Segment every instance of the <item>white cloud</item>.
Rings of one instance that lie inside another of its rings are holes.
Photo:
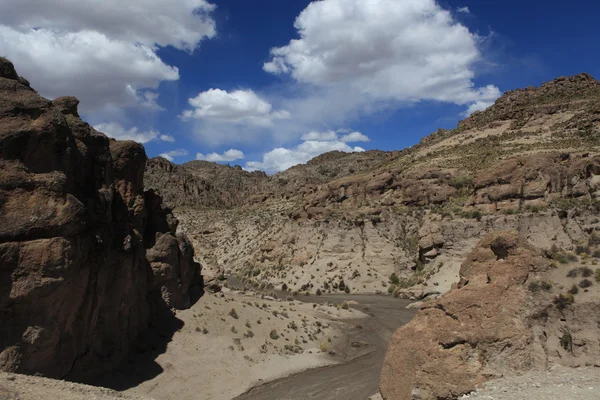
[[[465,111],[462,115],[465,117],[467,117],[474,113],[476,111],[483,111],[495,103],[493,102],[479,101],[470,105]]]
[[[301,139],[305,141],[313,140],[324,141],[337,140],[338,136],[336,132],[331,130],[329,131],[322,132],[312,131],[303,135]]]
[[[450,12],[443,9],[433,0],[323,0],[310,3],[294,22],[300,38],[291,40],[288,45],[271,50],[272,59],[262,67],[266,71],[275,74],[289,74],[297,81],[338,93],[346,93],[346,96],[337,96],[337,102],[347,103],[346,108],[360,108],[359,98],[372,104],[379,102],[413,102],[423,100],[433,100],[468,105],[481,101],[492,101],[500,95],[498,88],[491,86],[476,88],[473,82],[475,64],[482,59],[478,47],[479,37],[454,20]],[[338,105],[323,102],[324,106],[337,112]],[[319,99],[307,99],[312,102]]]
[[[195,119],[200,120],[215,121],[224,123],[245,124],[255,126],[270,126],[274,120],[287,119],[291,118],[289,112],[282,110],[273,112],[271,104],[258,96],[251,90],[238,90],[231,92],[219,89],[212,89],[200,93],[195,97],[188,100],[193,109],[185,110],[182,115],[182,119],[187,120]]]
[[[347,134],[341,137],[340,140],[343,142],[369,142],[370,140],[367,136],[359,132],[355,131]]]
[[[140,132],[136,126],[126,130],[121,124],[110,122],[112,123],[103,123],[94,126],[94,129],[107,135],[108,136],[118,140],[132,140],[143,144],[151,141],[157,139],[160,135],[158,131],[152,130],[144,131]]]
[[[173,150],[163,153],[162,152],[159,156],[164,158],[172,162],[173,162],[175,157],[179,157],[188,155],[189,154],[187,150],[183,149],[175,149],[177,150]]]
[[[175,142],[175,138],[173,136],[167,135],[160,135],[159,139],[166,142],[173,143]]]
[[[246,170],[264,170],[268,172],[277,172],[285,170],[295,165],[304,163],[321,154],[332,151],[355,152],[361,152],[366,150],[358,146],[352,147],[346,143],[350,142],[369,141],[369,138],[359,132],[353,132],[339,138],[335,131],[318,132],[313,131],[302,136],[302,143],[292,148],[276,148],[264,154],[262,161],[251,161],[246,163]]]
[[[469,8],[466,6],[462,7],[458,7],[456,12],[463,13],[469,14],[470,12]]]
[[[216,7],[204,0],[179,0],[167,2],[160,0],[46,0],[3,0],[0,16],[0,52],[14,62],[19,73],[29,79],[32,84],[42,95],[52,98],[67,94],[77,96],[81,101],[82,112],[96,111],[109,107],[123,107],[140,106],[155,110],[162,109],[157,103],[157,95],[154,91],[162,81],[171,81],[179,79],[178,69],[163,62],[157,54],[158,47],[171,46],[179,50],[193,51],[203,39],[214,37],[216,33],[215,24],[210,14]]]
[[[221,154],[216,153],[212,153],[205,155],[201,153],[197,153],[196,158],[198,160],[202,160],[214,162],[229,162],[244,158],[245,156],[243,152],[235,149],[230,149]]]

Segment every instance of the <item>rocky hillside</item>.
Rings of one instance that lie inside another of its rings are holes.
[[[246,172],[239,166],[220,165],[215,163],[203,161],[192,161],[182,165],[176,165],[163,158],[159,157],[149,160],[146,167],[145,178],[146,187],[159,191],[169,206],[174,207],[211,208],[224,209],[262,203],[268,199],[288,199],[302,192],[307,186],[324,183],[336,177],[344,177],[359,172],[371,169],[382,164],[390,155],[381,151],[370,151],[362,153],[345,153],[337,151],[321,155],[305,164],[296,166],[269,177],[263,172]]]
[[[273,176],[261,175],[260,182],[244,187],[241,205],[226,207],[208,203],[201,197],[187,196],[185,206],[176,210],[183,231],[188,233],[211,275],[224,272],[237,274],[251,286],[286,287],[291,291],[328,292],[389,292],[402,297],[419,298],[429,294],[445,293],[457,279],[461,262],[484,234],[499,230],[516,230],[534,245],[550,251],[553,246],[569,253],[589,240],[591,234],[600,227],[598,217],[600,189],[600,83],[585,73],[548,82],[539,87],[508,92],[491,107],[460,122],[455,130],[439,130],[411,148],[392,153],[374,152],[355,154],[330,153]],[[186,165],[172,168],[188,170]]]
[[[144,148],[135,142],[110,140],[81,120],[77,112],[78,99],[65,97],[50,101],[39,96],[6,59],[0,59],[0,370],[73,379],[89,378],[115,366],[123,359],[140,333],[147,331],[151,323],[160,324],[159,317],[165,309],[189,307],[201,286],[200,266],[195,262],[193,248],[185,235],[175,234],[178,222],[161,204],[161,198],[152,191],[144,191],[143,179],[146,160]]]
[[[460,280],[451,291],[438,300],[423,302],[415,318],[396,332],[390,342],[380,381],[381,394],[385,400],[426,399],[455,399],[472,391],[487,380],[532,370],[543,370],[557,364],[573,367],[598,365],[600,358],[599,335],[597,327],[600,322],[600,291],[592,282],[594,271],[585,265],[575,269],[561,268],[515,233],[500,232],[487,235],[469,255],[460,269]]]

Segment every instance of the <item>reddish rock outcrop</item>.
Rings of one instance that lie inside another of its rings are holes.
[[[529,324],[531,301],[525,285],[528,279],[549,269],[551,264],[534,248],[515,233],[493,233],[483,239],[463,264],[460,272],[461,280],[457,287],[438,300],[422,306],[413,321],[398,330],[392,337],[381,374],[380,387],[384,399],[392,400],[425,399],[454,399],[473,390],[475,386],[493,377],[506,373],[529,369],[537,364],[534,346],[534,334]]]
[[[159,197],[143,190],[143,178],[146,159],[144,148],[135,142],[110,140],[81,120],[77,113],[77,98],[65,97],[50,101],[40,97],[16,71],[9,61],[0,58],[0,370],[64,378],[81,379],[96,375],[117,365],[128,352],[131,344],[147,326],[162,296],[170,307],[185,307],[190,305],[190,287],[201,281],[200,266],[193,261],[193,249],[185,237],[175,235],[176,221],[161,205]]]

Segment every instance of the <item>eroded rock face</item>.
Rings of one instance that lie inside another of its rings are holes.
[[[440,299],[424,305],[413,320],[394,334],[391,340],[382,371],[380,383],[381,393],[385,399],[454,399],[473,390],[475,386],[488,379],[508,373],[530,369],[541,364],[530,323],[532,303],[525,284],[537,274],[542,274],[550,268],[550,262],[516,233],[499,232],[489,235],[481,241],[463,264],[460,273],[461,281],[455,288]]]
[[[73,379],[90,377],[113,367],[121,361],[140,332],[147,328],[155,298],[160,298],[162,292],[170,307],[185,307],[190,305],[189,289],[200,279],[200,266],[193,261],[193,249],[185,237],[175,235],[176,221],[160,203],[160,198],[143,190],[143,178],[146,159],[144,148],[135,142],[110,140],[78,118],[76,98],[65,97],[50,101],[42,98],[18,75],[9,61],[0,57],[0,370]],[[155,261],[160,261],[161,268],[155,268]]]

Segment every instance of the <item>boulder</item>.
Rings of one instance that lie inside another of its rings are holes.
[[[502,232],[488,235],[478,245],[463,264],[460,271],[461,283],[440,299],[421,303],[421,309],[412,321],[398,330],[391,339],[381,374],[380,389],[384,399],[454,399],[473,390],[479,384],[490,378],[514,371],[525,370],[534,366],[533,332],[529,327],[527,318],[529,303],[525,285],[531,275],[543,272],[550,268],[550,262],[541,256],[540,252],[515,233]]]

